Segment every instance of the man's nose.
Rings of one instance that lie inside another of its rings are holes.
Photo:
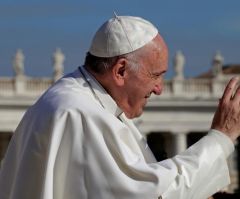
[[[161,83],[157,84],[155,84],[153,91],[154,94],[156,95],[160,95],[162,92],[163,88],[163,84]]]

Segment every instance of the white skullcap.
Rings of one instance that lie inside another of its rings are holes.
[[[155,38],[158,33],[158,31],[156,27],[148,21],[139,17],[127,16],[116,16],[103,24],[98,30],[93,38],[89,52],[93,55],[99,57],[112,57],[121,55],[132,52],[142,47]]]

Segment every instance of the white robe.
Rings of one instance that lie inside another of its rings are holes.
[[[170,199],[205,199],[229,183],[229,174],[226,159],[233,150],[233,144],[228,137],[219,132],[212,130],[203,138],[186,151],[170,159],[160,162],[156,162],[144,139],[132,122],[121,111],[113,100],[90,74],[82,68],[83,74],[78,70],[64,77],[54,85],[27,111],[14,134],[3,162],[0,174],[0,199],[155,199],[159,198]]]

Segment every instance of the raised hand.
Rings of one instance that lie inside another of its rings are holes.
[[[238,78],[235,77],[231,79],[226,87],[222,97],[219,101],[219,104],[214,116],[211,128],[214,129],[218,130],[229,136],[232,141],[235,141],[240,135],[240,86],[238,86],[238,82],[239,82]]]

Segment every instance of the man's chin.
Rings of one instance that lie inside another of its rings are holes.
[[[137,112],[131,113],[125,113],[126,117],[129,119],[133,119],[141,116],[143,112],[143,109],[139,110]]]

